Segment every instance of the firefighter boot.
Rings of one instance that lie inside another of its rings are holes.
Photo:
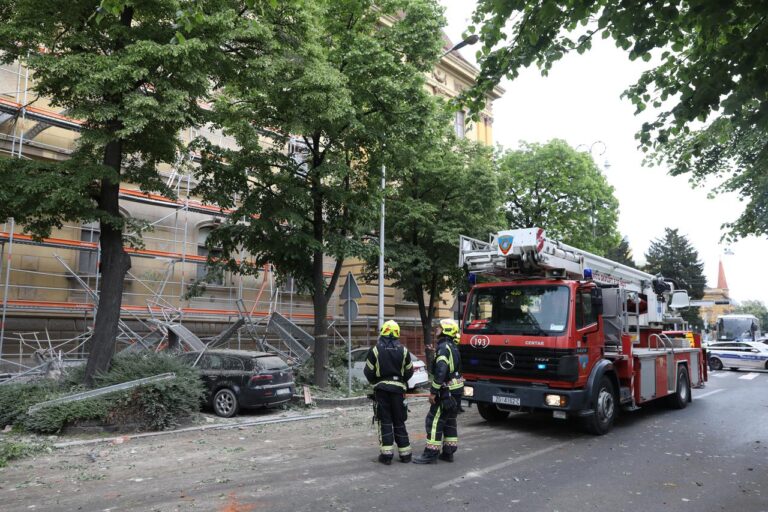
[[[402,463],[408,463],[412,462],[412,455],[411,453],[407,453],[409,454],[400,455],[399,461]]]
[[[454,462],[454,457],[453,453],[445,451],[445,448],[440,454],[438,457],[441,460],[448,462]]]
[[[379,462],[386,465],[390,465],[392,461],[393,457],[393,455],[391,454],[387,454],[381,453],[378,458],[378,462]]]
[[[421,464],[433,464],[437,463],[438,456],[439,454],[439,450],[432,450],[425,448],[424,452],[420,455],[414,458],[412,463]]]

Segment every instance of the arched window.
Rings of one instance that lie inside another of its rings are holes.
[[[198,232],[197,247],[197,252],[198,256],[217,258],[222,257],[222,251],[217,249],[209,249],[206,245],[207,240],[211,234],[216,228],[215,226],[204,226],[199,228]],[[217,268],[213,268],[201,263],[197,267],[197,280],[201,282],[205,282],[209,284],[222,286],[224,282],[223,270]]]

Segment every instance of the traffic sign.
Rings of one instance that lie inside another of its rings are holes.
[[[359,308],[357,302],[353,300],[347,300],[343,305],[343,314],[345,319],[349,321],[354,321],[357,317],[359,312]]]
[[[344,286],[341,293],[341,298],[347,300],[353,300],[360,299],[362,295],[352,272],[349,272]]]

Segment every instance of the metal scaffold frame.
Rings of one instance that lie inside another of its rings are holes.
[[[187,163],[197,161],[197,155],[183,155],[166,174],[166,185],[175,192],[176,198],[142,192],[125,183],[120,189],[120,203],[152,208],[152,218],[146,220],[147,227],[158,231],[145,233],[142,239],[151,248],[126,246],[126,252],[140,261],[155,260],[161,271],[142,274],[134,269],[127,273],[118,340],[122,346],[137,345],[156,350],[168,339],[168,324],[187,322],[228,324],[243,323],[226,342],[235,349],[246,345],[278,352],[293,361],[305,361],[310,347],[300,329],[270,321],[274,312],[287,322],[311,325],[314,316],[310,298],[297,292],[292,286],[278,286],[271,265],[263,266],[260,279],[228,275],[228,282],[211,286],[211,293],[205,297],[186,297],[190,287],[200,274],[196,269],[206,264],[207,256],[198,254],[197,233],[202,224],[213,226],[233,211],[204,203],[193,197],[194,183]],[[85,254],[93,261],[99,261],[98,228],[93,224],[64,226],[54,235],[39,241],[23,232],[14,218],[0,219],[0,287],[2,291],[0,330],[0,382],[4,372],[13,378],[86,358],[98,301],[99,273],[96,269],[86,274],[77,264]],[[72,152],[77,132],[81,131],[84,122],[47,108],[29,104],[30,72],[20,63],[0,67],[0,73],[11,73],[16,84],[12,93],[0,89],[0,149],[14,158],[38,158],[67,159]],[[86,327],[69,337],[52,338],[47,329],[9,333],[7,326],[9,312],[16,317],[76,320]],[[347,340],[335,329],[335,319],[339,311],[338,293],[334,295],[328,309],[330,315],[329,338],[332,344],[346,344]],[[24,246],[51,249],[50,253],[37,252],[35,257],[47,261],[47,269],[30,268],[21,261],[30,257]],[[361,316],[355,324],[365,331],[365,341],[371,343],[376,326],[375,317]],[[223,134],[208,133],[219,138],[222,143]],[[39,292],[45,296],[45,301],[35,295]]]

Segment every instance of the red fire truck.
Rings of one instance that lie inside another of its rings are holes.
[[[482,417],[488,421],[502,421],[513,411],[551,410],[553,418],[579,417],[588,431],[600,435],[611,430],[619,408],[631,411],[652,400],[664,399],[675,408],[684,408],[691,400],[691,387],[702,387],[706,379],[704,359],[700,348],[690,346],[686,339],[670,338],[663,333],[665,327],[679,321],[672,312],[689,304],[687,292],[673,289],[664,279],[548,239],[540,227],[504,231],[491,235],[489,243],[461,236],[459,264],[473,274],[491,274],[500,279],[473,286],[464,305],[460,348],[467,400],[476,404]]]

